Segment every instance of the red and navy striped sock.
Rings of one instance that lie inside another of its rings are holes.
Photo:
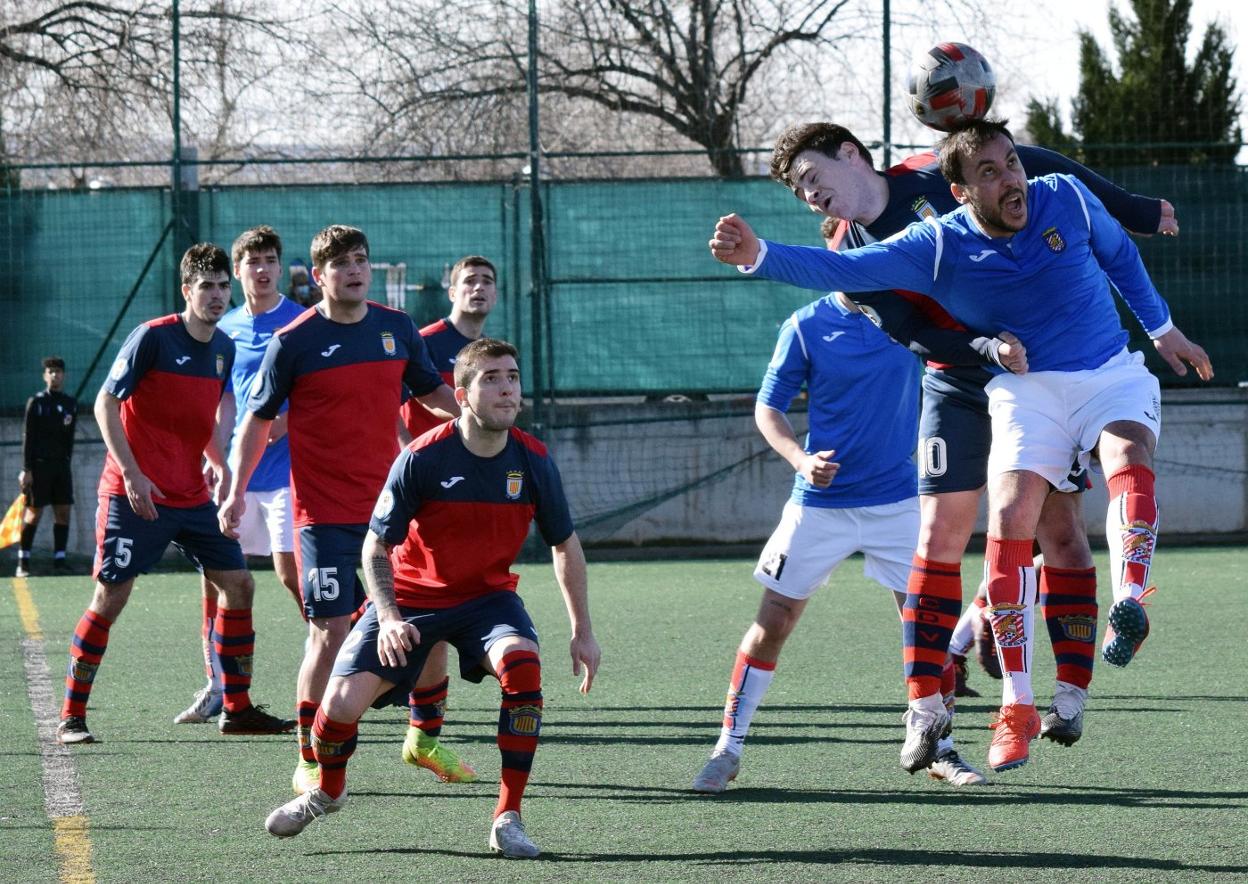
[[[528,781],[541,729],[543,702],[541,686],[541,664],[537,654],[528,650],[515,650],[504,655],[497,672],[502,692],[498,722],[497,741],[502,761],[500,792],[494,816],[510,810],[519,812],[522,797]]]
[[[223,701],[225,709],[230,712],[242,711],[251,705],[249,690],[251,684],[255,638],[251,609],[227,609],[219,606],[214,624],[214,647],[221,665],[223,685]]]
[[[1059,569],[1044,565],[1041,570],[1039,582],[1039,602],[1051,641],[1057,669],[1057,680],[1087,689],[1091,681],[1095,656],[1098,610],[1095,568],[1083,569]]]
[[[302,760],[306,762],[316,762],[312,747],[312,731],[319,706],[318,702],[307,700],[299,700],[297,704],[297,737]]]
[[[903,665],[909,700],[941,693],[942,672],[945,667],[951,636],[960,616],[962,591],[960,563],[942,563],[915,555],[907,587],[907,597],[902,612]]]
[[[96,672],[107,647],[112,621],[88,608],[80,619],[71,642],[68,669],[65,681],[65,696],[61,714],[62,718],[73,716],[85,717],[86,709]]]
[[[329,718],[318,708],[312,730],[312,746],[315,758],[320,767],[320,789],[336,800],[345,790],[347,764],[356,747],[357,742],[358,722],[338,722]]]
[[[449,676],[432,687],[421,690],[414,690],[409,694],[410,726],[419,729],[429,736],[435,738],[439,736],[444,722],[445,705],[449,686]]]

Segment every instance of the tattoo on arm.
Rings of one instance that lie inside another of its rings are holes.
[[[363,560],[363,567],[368,594],[379,612],[385,611],[397,613],[397,605],[395,598],[393,571],[387,548],[381,542],[372,545],[368,555]]]

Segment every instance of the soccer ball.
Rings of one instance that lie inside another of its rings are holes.
[[[947,132],[963,121],[983,118],[991,106],[995,93],[995,76],[986,59],[972,47],[960,43],[946,42],[937,45],[919,58],[910,75],[907,86],[910,109],[921,122],[931,128]]]

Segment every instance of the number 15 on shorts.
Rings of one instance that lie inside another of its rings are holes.
[[[307,582],[311,589],[315,601],[333,601],[337,599],[340,592],[340,588],[337,576],[338,567],[326,567],[322,568],[310,568],[307,574]]]

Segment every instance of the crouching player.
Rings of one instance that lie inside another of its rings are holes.
[[[558,471],[541,442],[513,426],[521,406],[517,350],[506,342],[483,338],[463,348],[454,367],[455,395],[462,417],[418,437],[398,455],[377,503],[363,549],[363,566],[372,606],[351,631],[339,653],[312,729],[312,745],[320,773],[320,785],[273,811],[265,822],[270,834],[286,837],[298,834],[314,819],[340,810],[346,801],[345,768],[356,745],[358,720],[370,705],[378,709],[403,698],[417,679],[430,649],[443,640],[457,648],[463,678],[479,682],[488,674],[497,678],[502,688],[497,739],[502,761],[500,792],[489,839],[491,849],[508,857],[535,857],[539,852],[521,824],[520,804],[538,742],[543,706],[537,635],[516,589],[518,576],[509,572],[534,520],[552,550],[554,568],[570,618],[572,671],[583,676],[580,691],[589,692],[601,654],[589,620],[585,559],[570,518]]]

